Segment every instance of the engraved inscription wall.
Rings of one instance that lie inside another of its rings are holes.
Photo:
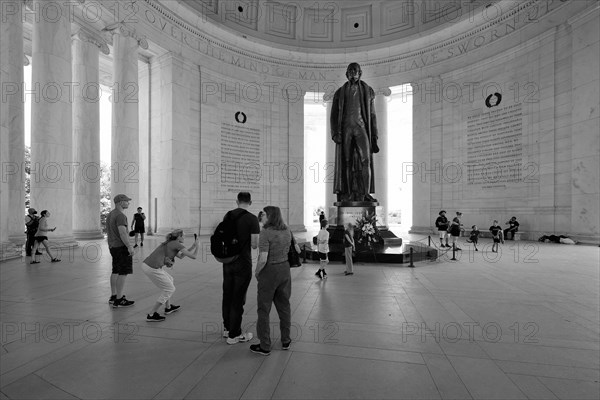
[[[221,125],[221,177],[220,181],[221,185],[220,190],[228,192],[234,192],[245,191],[254,192],[259,191],[260,187],[261,169],[261,137],[259,129],[242,125],[235,125],[224,122]]]
[[[521,173],[523,156],[522,129],[522,106],[520,103],[500,108],[494,108],[488,111],[467,117],[467,185],[478,185],[483,188],[506,187],[507,183],[516,183],[522,181]]]

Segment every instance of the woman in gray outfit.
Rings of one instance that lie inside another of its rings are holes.
[[[290,267],[288,261],[288,252],[293,235],[283,221],[280,208],[273,206],[268,206],[264,208],[266,215],[266,222],[260,234],[259,245],[259,256],[255,275],[258,282],[257,310],[258,316],[256,329],[260,344],[251,345],[250,350],[255,353],[269,356],[271,348],[269,317],[271,306],[274,302],[280,321],[282,349],[287,351],[290,347],[291,341],[290,335],[291,319],[290,297],[291,293],[291,282]]]

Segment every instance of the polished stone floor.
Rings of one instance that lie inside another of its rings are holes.
[[[138,266],[160,240],[148,237],[143,248],[137,248],[133,276],[128,277],[125,293],[137,303],[132,308],[114,309],[108,306],[110,258],[105,242],[85,242],[72,254],[62,253],[62,263],[29,265],[23,259],[0,263],[2,344],[0,367],[0,398],[23,399],[351,399],[599,399],[599,247],[522,242],[505,243],[499,254],[491,253],[489,240],[483,240],[477,253],[464,246],[459,261],[449,261],[446,255],[436,261],[418,262],[415,269],[402,265],[355,265],[355,276],[344,276],[342,263],[328,266],[329,279],[322,281],[315,277],[316,263],[292,270],[292,349],[284,352],[278,339],[269,357],[252,354],[247,343],[228,346],[220,336],[221,266],[205,253],[199,260],[177,260],[173,273],[177,289],[173,300],[183,308],[160,323],[147,323],[144,319],[158,292]],[[255,333],[256,309],[256,282],[253,278],[248,294],[243,325]],[[272,336],[278,337],[277,315],[272,310]]]

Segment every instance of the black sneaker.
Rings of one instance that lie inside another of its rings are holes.
[[[165,317],[160,315],[156,312],[154,312],[153,315],[148,314],[146,320],[149,322],[160,322],[165,320],[166,319]]]
[[[319,279],[323,279],[323,276],[321,274],[321,270],[319,269],[315,274],[315,276],[319,277]]]
[[[111,295],[108,301],[109,304],[113,304],[116,299],[116,295]]]
[[[286,343],[282,342],[282,350],[289,350],[291,345],[291,341]]]
[[[181,308],[181,306],[173,305],[172,304],[170,308],[166,308],[165,306],[165,314],[167,315],[173,313],[177,311]]]
[[[255,344],[250,346],[250,351],[252,351],[254,353],[260,354],[266,356],[270,355],[270,351],[263,350],[260,346],[260,344]]]
[[[122,298],[118,299],[113,302],[113,308],[124,307],[128,307],[134,305],[135,302],[134,301],[130,301],[125,298],[125,296],[122,296]]]
[[[133,247],[133,248],[137,248],[138,246],[136,243]]]
[[[327,278],[327,274],[324,269],[323,271],[322,269],[322,278],[325,279]]]
[[[141,241],[140,246],[143,247],[143,242],[142,243]]]

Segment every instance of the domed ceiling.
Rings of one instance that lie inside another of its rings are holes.
[[[366,46],[373,48],[384,47],[414,35],[420,36],[426,31],[468,18],[480,9],[484,10],[495,0],[490,0],[484,3],[479,0],[379,0],[369,1],[347,0],[323,1],[293,0],[161,0],[161,4],[171,9],[188,10],[200,17],[199,21],[214,21],[221,27],[249,39],[267,43],[275,47],[301,49],[324,49],[341,50]],[[495,18],[494,12],[490,10],[490,18]],[[172,7],[176,2],[179,7]]]

